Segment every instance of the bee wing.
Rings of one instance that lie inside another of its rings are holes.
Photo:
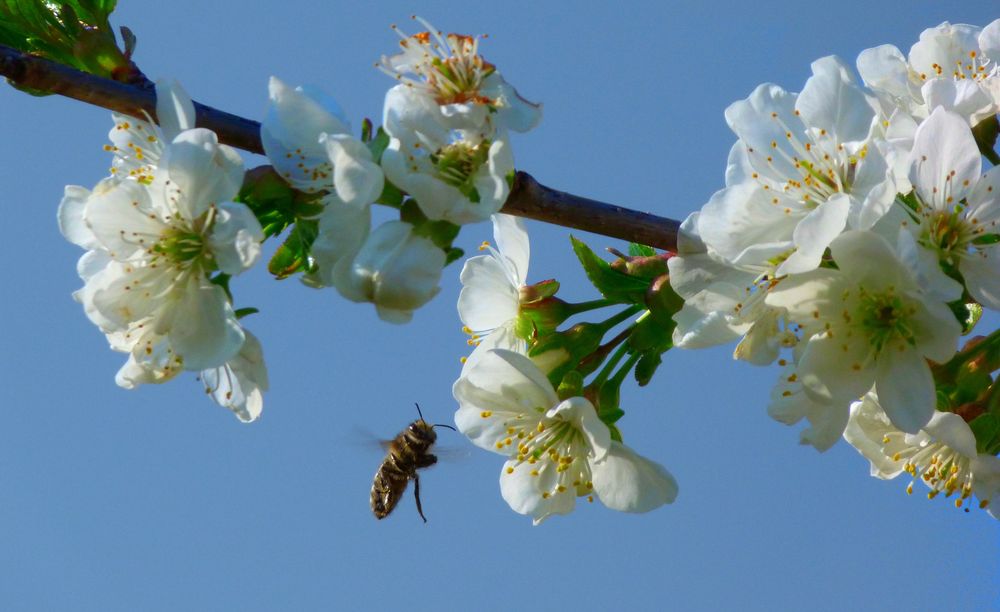
[[[371,431],[356,425],[352,429],[348,443],[353,446],[361,447],[367,450],[384,453],[388,452],[392,439],[388,439],[377,436]]]
[[[471,450],[468,448],[450,445],[440,445],[432,449],[432,453],[438,457],[439,461],[443,461],[451,463],[463,461],[471,457]]]

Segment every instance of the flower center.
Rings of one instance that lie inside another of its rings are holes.
[[[954,64],[949,68],[936,63],[931,64],[931,74],[924,72],[919,74],[920,80],[924,81],[930,78],[950,76],[956,80],[964,80],[968,79],[982,81],[989,77],[992,71],[988,67],[991,59],[981,56],[975,49],[961,54],[954,60]]]
[[[474,145],[464,141],[459,141],[446,146],[430,156],[431,161],[440,180],[456,188],[472,202],[477,204],[480,200],[480,196],[474,184],[474,180],[481,167],[487,162],[489,155],[490,141],[486,140]]]
[[[860,325],[875,350],[879,352],[889,344],[897,340],[901,340],[911,346],[915,344],[915,333],[911,324],[911,318],[916,312],[915,308],[895,294],[891,287],[883,293],[869,293],[862,288],[861,292],[859,309],[860,317]]]
[[[943,492],[946,498],[957,494],[954,504],[959,509],[971,498],[973,490],[973,473],[970,468],[970,459],[942,443],[929,441],[919,445],[908,444],[904,441],[906,434],[899,432],[886,433],[882,441],[884,446],[888,446],[894,442],[899,445],[901,441],[905,449],[892,455],[894,461],[904,461],[903,468],[914,480],[919,478],[931,489],[926,496],[932,500]],[[906,488],[908,495],[913,493],[913,480]],[[985,508],[990,500],[981,500],[979,506]]]
[[[398,68],[385,65],[385,60],[377,65],[386,73],[410,85],[427,89],[439,105],[469,103],[493,105],[494,101],[480,93],[483,81],[495,71],[495,67],[478,55],[479,37],[451,33],[444,37],[441,32],[420,17],[414,17],[428,30],[411,36],[406,36],[396,26],[392,27],[402,38],[400,45],[407,62]],[[421,78],[422,83],[400,76],[401,71],[409,71]]]
[[[555,483],[541,493],[543,498],[573,490],[577,496],[590,495],[593,490],[590,467],[587,459],[589,450],[584,434],[569,422],[558,419],[538,420],[537,416],[522,414],[505,421],[507,437],[496,441],[497,450],[513,447],[516,440],[516,449],[510,456],[511,465],[507,467],[506,474],[511,474],[520,469],[528,469],[532,478],[544,478],[545,483]],[[484,411],[481,416],[488,419],[492,416],[492,411]]]
[[[164,232],[160,239],[153,248],[153,252],[164,257],[178,267],[188,267],[207,254],[207,247],[201,234],[189,230],[176,227],[171,227]]]
[[[812,210],[836,193],[849,192],[857,171],[857,167],[867,155],[867,147],[862,147],[855,155],[848,154],[843,144],[836,142],[825,129],[807,128],[803,133],[797,133],[789,128],[777,112],[772,112],[771,117],[782,130],[787,147],[780,146],[778,140],[771,140],[768,151],[763,152],[747,147],[749,157],[765,162],[767,166],[774,168],[779,176],[784,174],[784,180],[778,180],[755,173],[751,176],[767,190],[783,194],[802,203],[804,211]],[[777,206],[781,200],[775,196],[771,202]],[[800,111],[794,111],[797,117]]]
[[[974,228],[964,217],[959,209],[952,211],[934,211],[924,217],[920,243],[940,253],[942,257],[956,265],[957,259],[967,252],[969,246],[982,230]]]

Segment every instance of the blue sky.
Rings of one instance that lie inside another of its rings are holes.
[[[246,426],[205,398],[193,376],[128,393],[113,384],[120,361],[72,300],[79,250],[60,237],[54,217],[64,184],[92,185],[106,173],[109,112],[56,97],[38,99],[0,87],[1,179],[6,231],[0,247],[9,294],[0,305],[0,563],[0,605],[6,609],[143,610],[210,609],[609,609],[996,609],[1000,600],[1000,526],[983,512],[957,512],[948,502],[904,494],[906,481],[881,482],[868,477],[868,463],[844,443],[821,455],[797,444],[798,432],[768,419],[764,408],[777,371],[732,362],[730,349],[669,353],[651,386],[624,390],[622,432],[630,446],[667,466],[681,483],[677,503],[644,516],[623,515],[589,504],[537,527],[509,510],[498,494],[501,457],[475,450],[461,436],[442,430],[438,442],[458,456],[423,473],[424,526],[409,494],[391,517],[379,523],[368,510],[368,489],[382,454],[370,437],[390,437],[415,417],[414,401],[433,422],[449,422],[456,406],[450,391],[466,346],[455,311],[460,263],[446,269],[442,293],[405,327],[382,324],[371,309],[290,281],[274,282],[261,267],[233,281],[240,302],[262,309],[246,323],[263,341],[272,383],[261,421]],[[946,20],[984,25],[1000,16],[996,2],[845,2],[811,5],[796,2],[634,3],[365,3],[291,2],[261,6],[231,1],[158,3],[123,0],[115,20],[138,34],[138,62],[150,77],[177,77],[197,100],[255,119],[265,110],[268,76],[317,85],[336,97],[357,128],[365,115],[377,119],[390,80],[371,66],[396,45],[390,22],[416,32],[408,17],[416,11],[442,30],[489,34],[482,51],[526,97],[546,103],[541,127],[514,140],[516,164],[550,187],[681,219],[722,186],[726,156],[734,138],[723,120],[723,109],[765,80],[799,91],[814,59],[835,53],[851,63],[864,48],[889,42],[907,50],[922,30]],[[557,277],[570,300],[594,297],[571,253],[567,229],[531,222],[531,281]],[[460,240],[468,252],[489,235],[489,225],[466,227]],[[578,233],[598,250],[622,242]],[[247,155],[248,167],[266,160]]]

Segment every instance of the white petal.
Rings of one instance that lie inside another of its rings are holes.
[[[613,441],[605,458],[591,463],[593,477],[594,491],[604,505],[612,509],[626,512],[641,513],[649,511],[674,501],[678,493],[678,486],[673,476],[662,466],[637,454],[619,442]]]
[[[523,221],[520,217],[497,213],[492,216],[494,240],[501,255],[506,259],[513,270],[517,285],[522,285],[526,282],[530,257],[530,244],[528,235]]]
[[[804,388],[819,401],[849,401],[859,397],[870,389],[875,378],[875,365],[869,354],[869,349],[865,339],[856,339],[834,338],[824,334],[810,339],[800,359],[799,372]]]
[[[804,123],[810,127],[826,129],[839,142],[851,142],[862,141],[867,137],[875,113],[861,89],[854,83],[848,67],[836,56],[828,56],[812,62],[813,75],[808,80],[796,103],[796,109],[800,111]]]
[[[897,432],[887,419],[874,394],[868,394],[860,401],[851,404],[851,415],[844,433],[844,439],[871,462],[871,476],[883,479],[893,479],[904,471],[905,460],[897,461],[893,459],[894,448],[887,448],[885,441],[886,434]]]
[[[201,371],[200,377],[208,394],[218,404],[233,411],[239,420],[248,423],[257,419],[261,415],[263,404],[263,391],[268,390],[268,378],[261,345],[258,339],[250,331],[244,330],[247,337],[238,355],[222,366]]]
[[[175,352],[183,358],[185,369],[197,371],[220,366],[234,357],[244,344],[245,335],[236,318],[225,293],[221,287],[205,282],[199,285],[193,281],[184,290],[174,306],[171,316],[168,335]]]
[[[882,90],[897,98],[907,98],[910,92],[908,68],[905,58],[897,47],[890,45],[882,45],[878,47],[866,49],[860,53],[857,62],[858,71],[866,84],[874,89]]]
[[[955,413],[935,411],[931,419],[923,429],[938,441],[967,457],[971,458],[976,456],[976,439],[971,429],[964,419]]]
[[[909,178],[922,201],[939,210],[950,210],[971,191],[971,187],[980,179],[981,157],[977,146],[967,123],[962,117],[939,107],[918,127],[913,148]]]
[[[370,151],[364,143],[348,135],[324,134],[320,136],[320,141],[326,148],[327,153],[334,168],[333,184],[339,198],[345,203],[356,207],[372,203],[381,195],[384,184],[384,176],[381,168],[373,162]]]
[[[99,188],[93,192],[87,201],[83,214],[84,220],[101,246],[115,259],[123,260],[157,242],[167,226],[159,217],[153,202],[150,190],[139,183],[131,181],[124,181],[116,184],[102,183],[106,188]]]
[[[916,433],[927,424],[934,412],[936,399],[934,382],[926,360],[915,350],[898,350],[888,345],[877,358],[875,388],[884,411],[894,426],[907,433]]]
[[[828,199],[804,217],[797,225],[793,233],[793,241],[797,250],[779,266],[776,272],[778,276],[807,272],[818,267],[828,246],[844,230],[851,207],[851,198],[845,194],[838,193]]]
[[[1000,310],[1000,248],[994,246],[971,254],[961,260],[959,267],[971,295],[984,306],[996,310]]]
[[[166,149],[166,169],[170,180],[180,192],[175,204],[185,219],[194,220],[207,211],[210,205],[233,200],[242,185],[244,174],[243,162],[238,153],[229,146],[219,144],[217,136],[209,130],[198,128],[182,132]]]
[[[195,109],[191,98],[176,80],[159,79],[156,83],[156,109],[157,119],[166,142],[172,141],[181,131],[195,128]]]
[[[458,308],[459,316],[464,325],[477,332],[491,330],[517,317],[519,309],[519,294],[517,288],[511,285],[506,270],[498,260],[491,256],[479,256],[468,259],[464,265],[460,277],[463,287],[458,298]]]
[[[84,209],[91,192],[87,189],[79,186],[67,185],[64,189],[64,195],[59,205],[57,213],[57,218],[60,231],[67,240],[85,249],[93,249],[100,248],[100,244],[95,237],[93,232],[86,224],[84,220]]]
[[[244,203],[224,202],[216,206],[216,216],[208,242],[220,271],[227,274],[236,275],[253,266],[261,255],[261,243],[265,238],[259,222],[251,210]]]
[[[542,497],[544,493],[551,492],[556,488],[558,477],[555,462],[545,461],[538,463],[538,475],[531,475],[532,470],[528,463],[517,464],[512,461],[507,461],[502,469],[500,479],[501,495],[515,512],[532,516],[536,526],[551,515],[571,513],[575,506],[575,493],[571,490]],[[508,468],[513,468],[514,472],[508,473]]]

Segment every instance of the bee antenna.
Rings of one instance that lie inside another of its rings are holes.
[[[415,405],[417,409],[418,413],[419,416],[422,421],[424,420],[419,404],[415,402]]]
[[[432,427],[442,427],[450,429],[457,432],[456,428],[450,425],[444,424],[433,424]]]

